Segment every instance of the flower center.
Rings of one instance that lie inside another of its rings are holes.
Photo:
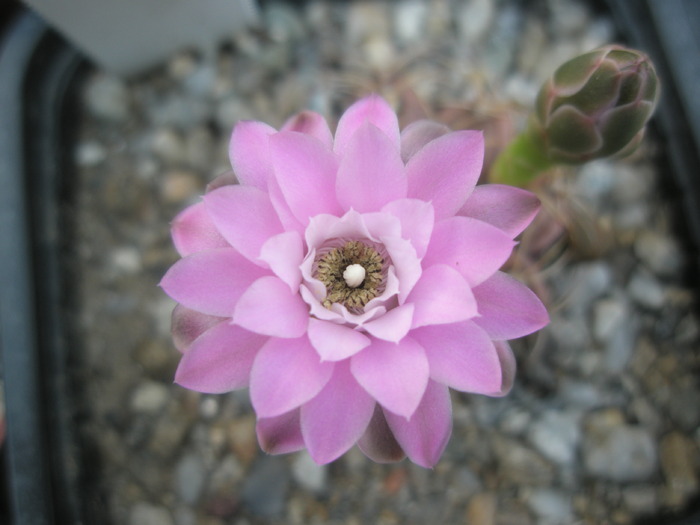
[[[341,246],[332,249],[320,257],[317,262],[314,277],[325,284],[327,294],[322,303],[324,307],[330,308],[334,302],[342,304],[352,311],[360,310],[372,299],[381,294],[385,287],[385,278],[383,274],[384,259],[376,249],[358,241],[348,241]]]

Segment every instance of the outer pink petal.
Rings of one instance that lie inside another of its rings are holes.
[[[326,384],[332,375],[334,363],[321,363],[317,354],[306,337],[295,339],[283,339],[271,338],[260,350],[254,362],[250,379],[250,391],[251,401],[258,417],[267,418],[281,415],[302,405],[318,394]]]
[[[448,324],[467,320],[477,315],[477,304],[470,287],[461,275],[451,267],[444,265],[435,265],[424,270],[421,278],[416,285],[406,302],[415,304],[413,323],[414,328],[435,324]]]
[[[428,143],[435,139],[451,132],[450,128],[440,123],[429,120],[419,120],[413,122],[401,131],[401,152],[402,158],[406,163],[416,153]]]
[[[171,233],[174,245],[179,254],[183,257],[199,251],[230,246],[216,228],[211,218],[207,212],[202,201],[187,208],[177,215],[173,222],[171,229]]]
[[[232,248],[222,248],[193,254],[178,261],[170,268],[159,284],[169,296],[186,307],[210,315],[224,317],[231,316],[240,297],[252,283],[266,273],[262,268],[251,263]]]
[[[270,162],[268,138],[277,131],[270,126],[261,122],[253,121],[241,121],[234,128],[229,145],[229,155],[232,166],[240,183],[244,185],[257,187],[262,190],[266,190],[268,179],[272,177],[272,168]]]
[[[405,457],[405,453],[400,447],[387,423],[383,410],[379,405],[375,405],[374,413],[369,425],[365,433],[358,442],[358,446],[365,455],[374,461],[380,463],[389,463],[399,461]]]
[[[513,339],[527,335],[536,331],[548,324],[549,318],[545,307],[536,295],[523,284],[505,273],[499,272],[473,290],[477,301],[480,317],[474,321],[485,330],[492,339],[501,340]]]
[[[187,308],[178,303],[172,311],[171,330],[174,343],[177,349],[184,353],[196,338],[212,327],[226,320],[226,318],[207,315]]]
[[[260,254],[260,259],[268,264],[271,270],[283,281],[288,284],[292,292],[297,292],[302,278],[300,265],[304,257],[304,250],[303,241],[299,233],[295,231],[281,233],[272,237],[263,244]]]
[[[271,159],[277,182],[287,204],[298,221],[304,225],[308,224],[309,218],[324,213],[339,215],[341,211],[335,196],[335,176],[338,169],[337,157],[318,140],[311,136],[296,132],[281,132],[270,138]]]
[[[445,264],[457,270],[471,286],[475,286],[483,282],[497,271],[507,260],[511,254],[515,243],[510,237],[501,230],[487,223],[467,217],[452,217],[436,224],[427,252],[423,261],[424,268],[435,264]]]
[[[284,231],[267,194],[257,188],[237,185],[222,187],[209,193],[204,196],[204,201],[208,211],[218,229],[228,242],[243,255],[253,262],[257,262],[262,245],[271,237]]]
[[[455,215],[464,204],[475,186],[481,171],[484,153],[484,142],[482,133],[478,131],[457,131],[438,138],[429,143],[412,157],[406,166],[406,174],[408,182],[408,197],[431,201],[435,209],[436,221]]]
[[[252,333],[227,323],[220,323],[198,337],[181,359],[175,375],[175,382],[188,389],[206,393],[223,393],[248,386],[249,378],[254,358],[262,345],[267,341],[267,337]]]
[[[309,317],[307,305],[299,295],[291,292],[289,286],[277,277],[267,276],[259,279],[252,284],[239,299],[233,314],[233,323],[253,332],[283,338],[295,338],[300,337],[306,333]]]
[[[371,345],[351,358],[351,369],[354,376],[367,392],[371,395],[384,407],[395,413],[408,418],[412,415],[421,399],[428,381],[429,371],[429,365],[423,349],[418,343],[407,336],[400,343],[395,344],[375,339]]]
[[[510,186],[494,184],[484,184],[476,187],[471,195],[458,213],[464,216],[475,218],[493,225],[497,227],[513,238],[522,232],[531,222],[537,214],[540,208],[540,202],[536,195],[523,189]]]
[[[422,258],[425,254],[432,234],[434,223],[434,208],[430,203],[414,199],[400,199],[387,204],[383,207],[382,211],[389,213],[398,218],[401,224],[401,237],[409,240],[415,249],[418,258]]]
[[[376,95],[371,95],[356,102],[345,111],[338,124],[335,136],[335,152],[342,155],[356,131],[366,123],[369,122],[382,131],[398,151],[400,147],[400,134],[397,116],[385,100]]]
[[[361,213],[379,211],[386,204],[394,200],[406,197],[407,183],[402,162],[397,148],[385,134],[372,124],[364,123],[355,133],[344,148],[344,154],[341,159],[336,182],[336,191],[338,200],[344,210],[353,209]]]
[[[501,365],[502,375],[502,382],[501,387],[499,390],[486,394],[495,397],[501,397],[507,395],[513,387],[517,366],[517,364],[511,348],[506,341],[494,341],[495,348],[496,348]]]
[[[314,318],[309,318],[308,334],[309,340],[318,353],[322,361],[339,361],[347,358],[355,354],[369,345],[371,341],[367,336],[346,326]]]
[[[345,361],[336,364],[331,378],[320,393],[301,407],[301,428],[305,443],[312,458],[319,464],[328,463],[336,459],[352,447],[365,431],[374,411],[375,401],[357,382],[349,370],[349,363]]]
[[[491,394],[500,390],[502,386],[502,372],[497,350],[488,335],[472,321],[436,326],[428,326],[411,331],[411,336],[424,347],[430,366],[430,375],[432,379],[460,391],[484,394]]]
[[[291,117],[282,127],[279,131],[289,131],[300,132],[315,137],[330,151],[333,147],[333,136],[323,116],[318,113],[307,110]]]
[[[411,330],[413,316],[414,304],[405,304],[388,311],[383,316],[362,325],[368,333],[377,338],[394,343],[398,343]]]
[[[296,409],[279,416],[268,418],[258,418],[256,425],[256,432],[260,446],[266,452],[270,454],[284,454],[301,450],[305,447],[299,423],[300,415],[300,410]]]
[[[449,391],[446,386],[430,381],[427,386],[424,396],[412,417],[408,421],[404,418],[385,410],[387,422],[397,441],[408,456],[414,463],[427,468],[432,468],[439,460],[449,440],[452,429],[452,411]]]

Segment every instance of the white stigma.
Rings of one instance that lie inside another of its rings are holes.
[[[343,273],[343,277],[347,285],[351,288],[356,288],[361,285],[365,278],[366,274],[366,270],[362,265],[358,264],[352,264],[347,266]]]

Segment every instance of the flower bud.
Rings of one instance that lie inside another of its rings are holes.
[[[638,51],[615,45],[609,45],[581,55],[563,64],[543,86],[538,95],[531,128],[542,140],[547,157],[553,162],[577,164],[622,152],[631,153],[634,143],[639,143],[646,123],[653,113],[659,94],[658,81],[652,62],[646,55]]]

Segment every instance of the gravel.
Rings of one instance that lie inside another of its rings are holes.
[[[546,209],[560,210],[559,222],[545,215],[524,234],[510,272],[528,283],[548,304],[553,322],[545,331],[514,344],[519,370],[512,393],[501,400],[454,394],[454,433],[441,461],[432,471],[410,464],[376,465],[354,449],[330,466],[316,467],[305,452],[269,458],[256,445],[254,416],[245,391],[213,396],[186,391],[172,382],[179,357],[169,338],[169,313],[173,304],[156,285],[177,256],[169,238],[169,223],[182,208],[195,201],[216,174],[226,171],[229,130],[237,120],[254,118],[278,127],[294,112],[307,107],[336,120],[341,110],[367,92],[379,92],[398,108],[404,125],[423,111],[453,127],[484,129],[490,152],[523,123],[539,83],[563,60],[613,39],[613,23],[582,0],[513,0],[362,2],[309,2],[300,7],[266,1],[262,27],[235,35],[217,54],[180,53],[146,76],[126,81],[95,70],[84,84],[80,134],[73,153],[76,165],[74,273],[80,300],[71,316],[84,336],[75,356],[85,396],[79,431],[100,457],[96,488],[104,501],[105,523],[141,525],[376,524],[466,523],[487,525],[626,524],[655,514],[681,511],[698,495],[700,464],[698,357],[700,330],[692,308],[694,292],[682,278],[689,263],[673,224],[678,207],[659,188],[668,175],[659,165],[653,139],[630,159],[596,161],[579,170],[563,169],[539,190]]]

